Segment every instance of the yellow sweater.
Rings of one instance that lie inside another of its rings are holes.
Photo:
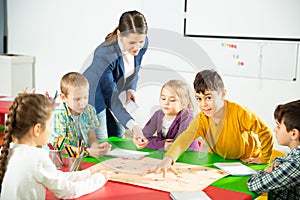
[[[243,159],[251,157],[259,157],[263,163],[268,163],[272,152],[273,144],[273,139],[272,132],[263,121],[250,110],[236,103],[225,100],[224,107],[224,112],[221,120],[218,125],[214,125],[211,119],[202,112],[196,115],[196,116],[189,126],[177,139],[165,155],[171,157],[175,162],[181,154],[185,151],[196,138],[202,137],[208,145],[210,153],[214,153],[228,159]],[[255,138],[254,134],[257,134],[259,141]]]

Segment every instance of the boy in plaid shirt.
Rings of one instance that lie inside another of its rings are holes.
[[[286,155],[288,156],[282,156],[275,158],[271,165],[264,170],[259,171],[259,172],[251,177],[248,181],[248,186],[250,190],[259,194],[263,193],[268,192],[269,199],[276,199],[281,200],[285,199],[294,200],[300,200],[300,100],[290,102],[282,105],[278,105],[274,112],[274,116],[277,125],[274,130],[279,145],[288,146],[292,151]]]
[[[71,72],[64,75],[61,80],[60,85],[61,92],[60,97],[63,103],[54,110],[53,131],[50,137],[50,142],[53,143],[56,137],[69,137],[69,144],[74,147],[78,145],[78,140],[83,140],[85,145],[85,150],[86,156],[90,156],[98,158],[102,156],[110,150],[111,146],[110,144],[106,142],[99,144],[95,133],[95,129],[100,126],[100,124],[94,107],[88,104],[89,88],[89,84],[86,78],[81,74],[77,72]],[[73,148],[74,151],[78,148]]]

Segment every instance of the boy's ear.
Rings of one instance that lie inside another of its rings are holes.
[[[293,130],[292,128],[292,131],[291,136],[293,140],[299,141],[300,139],[300,134],[299,130],[298,130],[294,128]]]
[[[66,94],[60,93],[60,97],[63,102],[66,102],[67,98],[65,95]]]
[[[222,92],[222,97],[224,100],[227,93],[227,90],[225,89],[223,89]]]

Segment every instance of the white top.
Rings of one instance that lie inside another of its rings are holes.
[[[129,53],[129,52],[125,50],[123,46],[121,41],[120,40],[118,36],[118,44],[122,52],[122,56],[124,64],[124,78],[126,81],[126,78],[130,76],[134,73],[135,67],[134,56]]]
[[[134,74],[134,56],[127,52],[125,53],[123,53],[124,69],[125,72],[124,73],[125,79],[133,74]]]
[[[122,54],[124,65],[124,79],[126,82],[126,78],[127,78],[133,74],[134,74],[135,67],[135,63],[134,56],[129,53],[129,52],[125,50],[119,37],[118,38],[118,44],[122,52]],[[133,128],[137,125],[139,125],[132,119],[131,119],[127,122],[126,127],[127,127],[132,131]]]
[[[12,144],[8,158],[8,163],[7,168],[2,185],[1,200],[6,199],[11,200],[26,199],[30,200],[39,199],[46,199],[46,187],[50,190],[59,198],[76,198],[95,191],[100,188],[106,183],[106,179],[103,174],[99,173],[91,174],[89,170],[84,170],[76,172],[63,172],[56,169],[49,156],[47,151],[43,149],[31,146],[20,144]]]
[[[169,129],[173,122],[175,118],[174,119],[170,121],[166,120],[166,119],[164,116],[162,123],[162,136],[165,137],[166,137],[167,133],[168,133]]]

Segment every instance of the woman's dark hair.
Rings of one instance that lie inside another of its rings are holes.
[[[117,30],[119,30],[122,36],[126,36],[131,33],[140,34],[147,34],[148,28],[146,20],[144,16],[144,15],[139,12],[134,10],[135,11],[128,11],[122,14],[119,20],[119,25],[114,30],[114,31],[108,34],[105,39],[105,46],[109,46],[114,43],[117,42]]]

